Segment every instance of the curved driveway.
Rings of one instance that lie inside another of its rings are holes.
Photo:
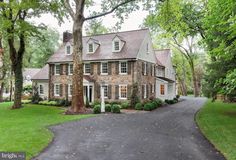
[[[44,160],[126,160],[219,160],[224,159],[201,134],[194,121],[194,115],[202,106],[207,99],[202,98],[188,98],[183,101],[167,107],[162,107],[152,112],[148,113],[123,114],[117,115],[112,114],[104,115],[78,121],[70,122],[64,124],[51,127],[52,130],[55,135],[55,138],[48,148],[35,159]]]

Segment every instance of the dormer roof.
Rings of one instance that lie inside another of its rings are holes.
[[[128,31],[123,32],[111,33],[98,35],[90,36],[84,36],[83,39],[83,57],[82,57],[84,61],[88,61],[109,60],[130,59],[136,59],[141,45],[145,38],[149,32],[149,30],[147,29],[142,29],[138,30]],[[72,60],[72,56],[70,55],[66,56],[65,54],[60,53],[64,53],[65,46],[64,48],[63,45],[49,58],[48,63],[71,62]],[[123,47],[121,51],[118,53],[113,53],[112,50],[112,42],[114,38],[116,35],[120,39],[126,43]],[[87,52],[86,48],[87,42],[91,39],[96,41],[94,42],[99,42],[100,46],[97,49],[93,54],[86,54]],[[70,43],[72,43],[72,39],[71,38]]]

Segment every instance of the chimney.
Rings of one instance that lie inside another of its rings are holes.
[[[73,34],[68,31],[64,31],[66,32],[63,32],[63,43],[65,43],[69,41],[71,39],[72,39],[73,36],[71,35]]]

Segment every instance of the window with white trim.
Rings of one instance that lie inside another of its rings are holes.
[[[69,55],[71,54],[71,46],[69,45],[67,46],[66,47],[66,54]]]
[[[147,62],[144,62],[144,75],[147,75]]]
[[[42,84],[40,84],[39,87],[39,94],[42,95],[44,94],[44,88]]]
[[[60,96],[60,84],[55,84],[54,87],[54,96]]]
[[[120,63],[119,68],[120,66],[119,70],[120,68],[119,72],[120,70],[120,74],[127,74],[128,72],[128,66],[127,62],[120,62],[119,65]]]
[[[152,84],[152,93],[155,93],[155,86],[156,85]]]
[[[119,51],[120,49],[120,42],[118,41],[114,41],[114,51]]]
[[[143,92],[144,97],[142,98],[147,98],[147,86],[148,85],[144,84],[144,94]]]
[[[89,43],[88,46],[88,51],[89,53],[93,53],[94,51],[94,47],[93,43]]]
[[[90,63],[85,63],[84,66],[84,74],[90,74],[91,68],[91,67]]]
[[[60,64],[56,64],[55,67],[55,75],[60,75],[60,71],[61,69]]]
[[[101,74],[108,74],[108,63],[106,62],[102,62],[101,65]]]
[[[68,67],[68,71],[69,75],[72,75],[73,73],[73,64],[69,64]]]
[[[71,98],[73,90],[72,88],[72,84],[69,84],[68,87],[68,96],[70,96]]]
[[[104,88],[104,98],[108,98],[108,85],[104,85],[102,86],[101,86],[101,90],[102,92],[102,87]]]
[[[127,85],[120,85],[119,88],[119,98],[122,99],[127,99]]]

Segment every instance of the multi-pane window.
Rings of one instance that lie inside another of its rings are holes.
[[[60,72],[61,68],[59,64],[58,64],[56,65],[55,66],[55,75],[60,75]]]
[[[69,55],[71,54],[71,47],[70,46],[66,46],[66,54]]]
[[[143,87],[144,87],[144,94],[143,92],[144,97],[142,98],[147,98],[147,85],[145,83]]]
[[[165,94],[165,89],[164,85],[161,84],[160,87],[160,94],[163,95]]]
[[[120,85],[119,87],[119,91],[120,99],[127,99],[127,85]]]
[[[100,86],[104,88],[104,98],[107,98],[108,96],[108,85],[102,85],[104,86]],[[102,89],[101,90],[102,92]]]
[[[59,96],[60,94],[60,85],[59,84],[55,84],[54,87],[54,94],[55,96]]]
[[[72,84],[69,84],[68,87],[68,95],[71,96],[72,96],[73,89],[72,88]]]
[[[128,68],[127,62],[120,62],[120,74],[127,74]]]
[[[147,62],[144,62],[144,75],[147,75]]]
[[[39,94],[42,95],[44,94],[44,89],[42,84],[40,84],[39,87]]]
[[[93,44],[91,43],[88,44],[88,49],[89,53],[92,53],[94,49],[93,48]]]
[[[86,74],[90,74],[91,68],[91,67],[90,63],[85,63],[84,66],[84,73]]]
[[[102,64],[101,62],[101,73],[103,74],[107,74],[108,72],[108,63],[107,62],[103,62]]]
[[[74,74],[73,73],[73,64],[69,64],[68,69],[69,76],[70,75]]]
[[[120,45],[119,41],[114,41],[114,49],[115,51],[119,51],[120,49]]]

